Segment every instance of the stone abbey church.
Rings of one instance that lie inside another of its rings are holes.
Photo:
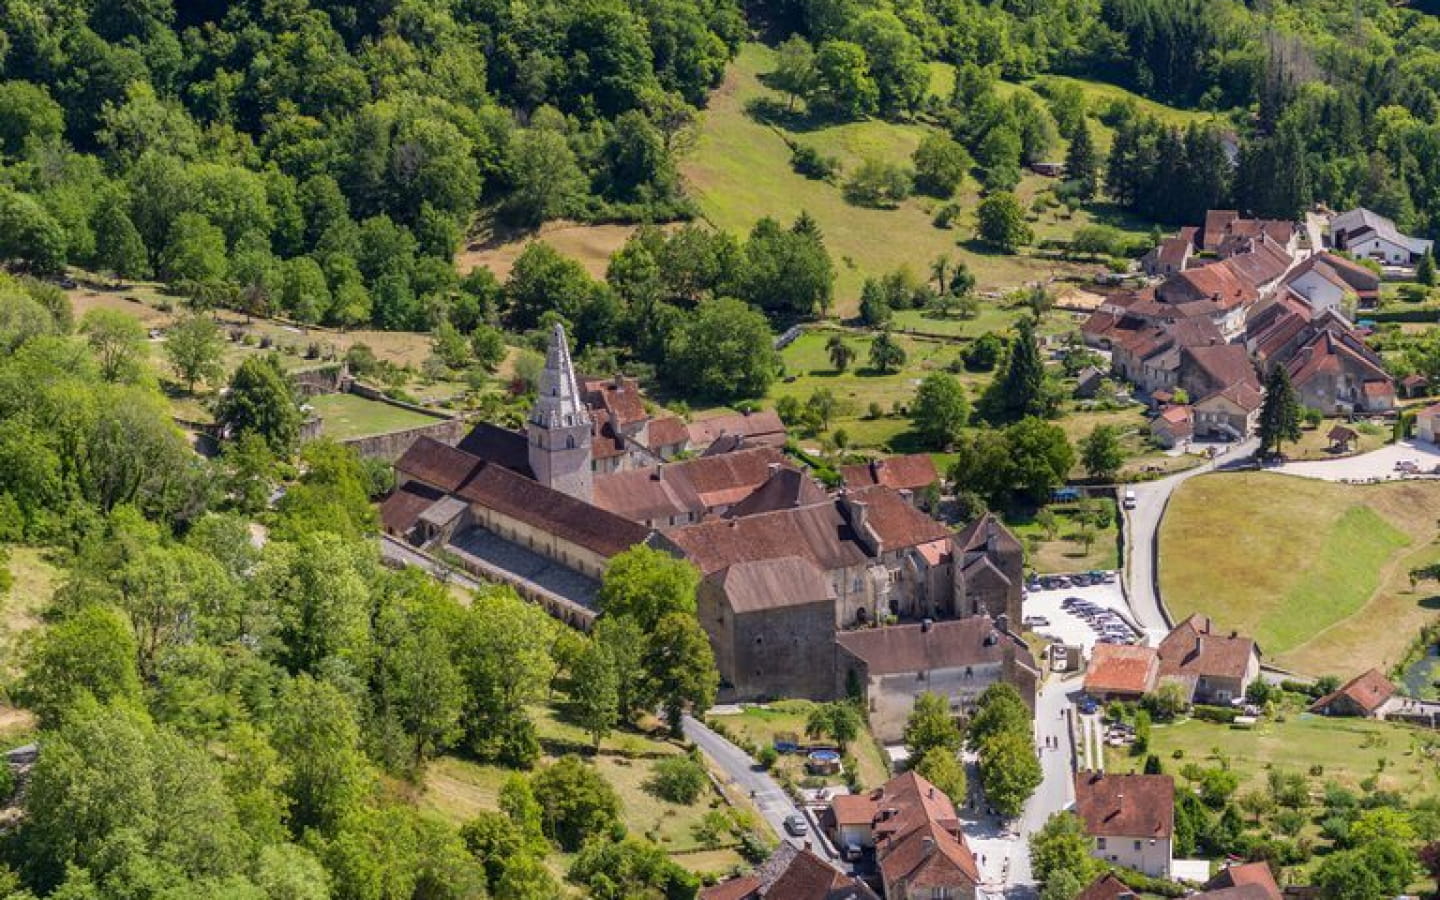
[[[380,509],[390,559],[404,545],[434,554],[488,580],[502,580],[571,624],[587,628],[598,614],[595,598],[608,559],[642,542],[690,560],[701,572],[700,619],[714,645],[727,699],[801,696],[825,699],[843,691],[860,664],[837,640],[849,631],[915,628],[925,644],[946,640],[945,622],[982,618],[998,638],[984,644],[990,655],[1020,652],[1009,625],[1019,622],[1024,553],[1017,539],[994,518],[986,515],[957,533],[918,508],[926,483],[897,488],[886,483],[884,462],[855,468],[867,477],[856,486],[828,492],[783,453],[783,427],[770,415],[758,413],[687,425],[673,416],[653,414],[631,378],[585,379],[576,375],[562,325],[551,333],[544,372],[523,432],[480,423],[454,447],[422,437],[396,463],[396,488]],[[909,479],[935,481],[933,463],[920,459],[929,472]],[[911,473],[921,468],[909,458],[892,471]],[[924,660],[891,659],[887,664],[924,667]]]

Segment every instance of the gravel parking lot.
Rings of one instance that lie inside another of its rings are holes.
[[[1039,634],[1060,639],[1065,644],[1082,646],[1087,657],[1101,635],[1100,631],[1075,612],[1064,608],[1064,600],[1069,597],[1079,598],[1115,614],[1115,618],[1126,624],[1137,642],[1146,642],[1148,636],[1142,631],[1136,630],[1134,621],[1128,610],[1119,577],[1112,582],[1088,585],[1059,586],[1048,589],[1041,587],[1026,591],[1023,602],[1023,614],[1032,629]],[[1048,624],[1035,621],[1036,619],[1047,620]]]

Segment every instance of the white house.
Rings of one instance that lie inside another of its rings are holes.
[[[1173,777],[1165,775],[1117,775],[1098,772],[1080,772],[1075,775],[1075,811],[1092,842],[1091,855],[1097,859],[1142,872],[1153,877],[1170,878],[1173,846],[1175,789]]]
[[[1417,439],[1431,443],[1440,443],[1440,404],[1435,404],[1424,409],[1417,414],[1415,425]]]
[[[1332,242],[1337,249],[1346,250],[1355,256],[1373,259],[1386,265],[1406,267],[1413,265],[1432,248],[1432,241],[1402,234],[1393,221],[1379,214],[1363,208],[1357,208],[1334,217],[1330,223]]]

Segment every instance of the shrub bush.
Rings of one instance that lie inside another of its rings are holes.
[[[813,147],[805,144],[797,143],[791,147],[790,165],[796,173],[815,180],[829,180],[840,172],[840,163],[836,157],[823,155]]]
[[[1227,707],[1196,705],[1192,711],[1193,716],[1204,721],[1222,724],[1232,724],[1240,713],[1237,709]]]
[[[676,804],[689,805],[697,801],[704,788],[707,776],[704,768],[699,761],[688,755],[679,755],[660,760],[654,765],[652,777],[646,782],[646,790],[660,798]]]

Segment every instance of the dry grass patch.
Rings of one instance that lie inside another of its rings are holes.
[[[1370,666],[1387,667],[1402,658],[1418,627],[1436,614],[1436,600],[1410,588],[1408,570],[1433,558],[1440,484],[1419,481],[1367,486],[1344,485],[1267,473],[1205,475],[1186,482],[1175,494],[1161,529],[1161,584],[1166,605],[1175,619],[1197,611],[1214,617],[1219,624],[1255,636],[1271,662],[1311,674],[1352,674]]]
[[[484,236],[468,244],[456,257],[456,268],[463,274],[477,267],[488,268],[501,282],[508,278],[515,261],[530,242],[538,240],[548,244],[559,253],[580,262],[592,276],[603,279],[611,255],[626,243],[638,226],[617,224],[590,224],[560,220],[544,224],[538,231],[516,235],[504,234]]]

